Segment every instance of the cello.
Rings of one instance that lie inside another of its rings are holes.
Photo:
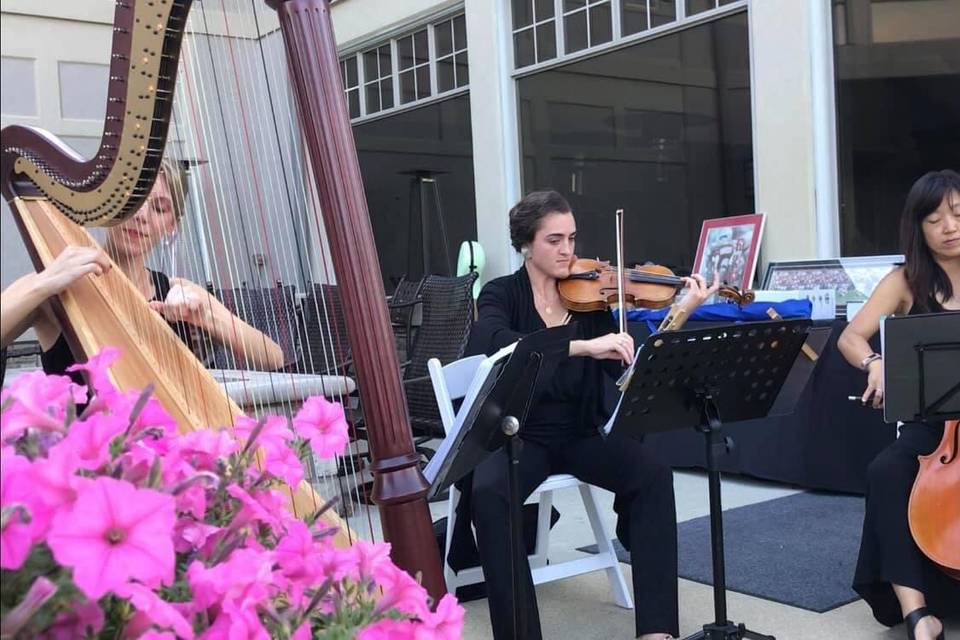
[[[921,551],[951,577],[960,581],[960,425],[956,419],[946,422],[942,439],[938,447],[928,455],[918,457],[920,466],[909,499],[908,518],[911,534]]]

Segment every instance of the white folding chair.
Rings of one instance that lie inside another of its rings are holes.
[[[553,474],[533,491],[527,502],[539,501],[537,532],[534,553],[528,557],[534,585],[600,570],[606,571],[616,604],[625,608],[633,608],[633,601],[620,567],[611,539],[611,535],[599,513],[594,487],[568,474]],[[488,358],[480,355],[461,359],[443,366],[436,358],[428,360],[428,370],[436,397],[443,425],[448,437],[452,437],[458,415],[464,415],[477,395],[477,388],[490,371],[495,357]],[[550,525],[554,490],[578,487],[598,549],[598,554],[556,563],[548,564]],[[452,485],[449,491],[444,569],[444,575],[448,591],[455,593],[457,587],[484,581],[482,567],[472,567],[455,572],[449,565],[446,556],[450,551],[460,492]],[[453,401],[461,398],[465,400],[455,415]]]

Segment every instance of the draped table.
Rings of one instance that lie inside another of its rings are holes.
[[[844,320],[814,324],[830,327],[830,335],[793,414],[723,425],[725,434],[733,438],[735,446],[731,454],[719,459],[722,472],[742,474],[796,485],[806,488],[861,494],[865,492],[867,467],[874,457],[896,437],[896,427],[883,421],[882,412],[848,400],[848,396],[862,394],[865,387],[865,375],[848,364],[837,349],[837,339],[847,324]],[[690,428],[649,435],[646,440],[656,455],[675,468],[706,468],[703,436]],[[630,330],[639,344],[649,333],[644,323],[630,323]],[[706,328],[707,323],[688,322],[684,329]]]

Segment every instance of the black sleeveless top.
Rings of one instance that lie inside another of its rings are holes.
[[[916,305],[912,305],[911,309],[907,313],[907,315],[916,315],[930,313],[939,313],[947,311],[933,296],[928,301],[927,306],[927,310],[923,311],[919,310]]]
[[[60,336],[51,348],[41,353],[41,361],[44,372],[50,375],[69,375],[79,384],[86,384],[82,377],[75,372],[71,374],[67,372],[68,368],[77,362],[62,331]],[[158,271],[149,270],[154,289],[154,295],[150,300],[165,300],[170,290],[170,282],[168,276]],[[184,322],[169,323],[176,334],[189,346],[192,342],[189,328]]]

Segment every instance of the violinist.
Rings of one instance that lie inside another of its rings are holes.
[[[634,356],[634,341],[628,333],[619,333],[610,311],[570,312],[562,304],[557,283],[570,275],[570,265],[575,259],[576,222],[569,204],[558,192],[542,191],[528,194],[508,214],[512,245],[525,259],[516,273],[489,281],[478,296],[478,318],[471,335],[470,352],[490,354],[532,332],[568,323],[576,323],[576,338],[569,342],[568,354],[529,413],[520,435],[523,440],[520,464],[521,491],[524,498],[552,473],[569,473],[586,482],[616,493],[617,536],[632,553],[637,637],[651,640],[678,636],[676,515],[671,469],[653,457],[644,444],[634,439],[605,440],[597,431],[608,417],[604,400],[606,382],[616,379]],[[494,637],[500,640],[513,638],[511,590],[511,555],[505,541],[509,539],[507,455],[502,449],[477,466],[468,497],[487,588]],[[529,567],[525,565],[527,625],[520,635],[525,640],[541,638],[537,604]],[[718,284],[708,287],[701,276],[683,279],[690,289],[681,304],[689,313],[718,289]]]
[[[865,519],[853,587],[870,606],[876,619],[889,627],[905,621],[910,640],[943,639],[942,615],[960,612],[960,584],[941,572],[920,550],[910,534],[907,511],[910,493],[919,468],[917,456],[931,453],[941,440],[944,424],[910,423],[901,425],[898,439],[881,452],[869,466]],[[847,360],[867,373],[867,385],[861,400],[879,409],[884,401],[882,356],[872,351],[868,341],[879,329],[882,316],[894,314],[913,314],[960,310],[960,176],[952,170],[926,173],[909,190],[901,220],[901,235],[906,263],[885,277],[839,338],[838,346]]]

